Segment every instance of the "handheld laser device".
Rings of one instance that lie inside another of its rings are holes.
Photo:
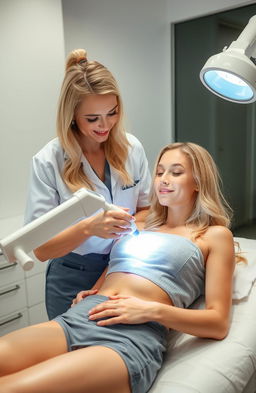
[[[81,188],[68,200],[18,230],[12,234],[0,240],[0,246],[7,261],[11,263],[17,261],[20,263],[24,270],[30,270],[34,265],[34,260],[28,253],[40,245],[44,243],[82,217],[87,217],[98,211],[99,209],[123,211],[122,209],[105,201],[104,197],[101,194]],[[132,224],[133,235],[139,233],[134,222]]]

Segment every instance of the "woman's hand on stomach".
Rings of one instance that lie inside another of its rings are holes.
[[[116,324],[138,324],[143,323],[154,320],[154,316],[157,312],[157,307],[158,303],[153,301],[148,301],[138,298],[130,296],[110,296],[108,300],[100,304],[93,308],[89,312],[89,319],[97,321],[97,325],[102,326],[106,326]],[[103,318],[107,318],[103,320],[98,320]]]
[[[97,324],[101,326],[106,326],[120,323],[127,324],[135,324],[144,323],[150,321],[157,320],[157,315],[159,304],[165,303],[163,304],[173,305],[167,293],[152,282],[140,276],[134,274],[117,272],[119,273],[112,273],[107,276],[105,282],[97,293],[109,297],[109,300],[103,302],[90,310],[88,319],[97,321]],[[98,320],[104,318],[104,320]]]
[[[95,295],[98,291],[97,289],[93,289],[89,290],[84,290],[79,292],[76,296],[77,297],[73,299],[71,306],[72,307],[78,303],[86,297],[91,295]]]

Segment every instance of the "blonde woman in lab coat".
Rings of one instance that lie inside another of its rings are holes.
[[[72,51],[67,58],[65,74],[60,94],[57,117],[57,138],[53,139],[33,157],[25,218],[27,224],[70,198],[75,191],[82,187],[98,192],[109,202],[124,208],[123,212],[110,211],[99,213],[88,218],[83,217],[68,228],[34,251],[39,260],[44,261],[49,260],[46,277],[46,308],[50,319],[66,311],[70,306],[72,300],[80,290],[92,287],[107,266],[113,241],[125,233],[129,233],[133,215],[147,208],[149,204],[148,195],[151,181],[144,149],[136,137],[125,132],[123,106],[117,83],[110,71],[99,62],[89,60],[84,49]]]

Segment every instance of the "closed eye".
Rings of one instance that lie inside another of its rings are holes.
[[[171,175],[176,177],[181,175],[184,173],[182,172],[171,172]],[[163,172],[157,172],[156,175],[157,176],[159,177],[163,175],[165,173]]]
[[[96,117],[89,117],[91,118],[87,117],[86,120],[90,123],[91,123],[95,122],[99,120],[99,116],[94,116]],[[114,111],[107,114],[107,116],[110,116],[111,117],[118,114],[117,110],[114,110]]]
[[[96,117],[94,118],[86,118],[86,120],[90,123],[96,122],[99,118],[100,117]]]

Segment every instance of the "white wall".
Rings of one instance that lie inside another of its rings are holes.
[[[0,69],[1,81],[0,98],[1,124],[0,133],[1,137],[0,150],[0,219],[23,214],[30,161],[33,154],[55,135],[55,109],[64,68],[64,45],[61,0],[11,0],[0,2],[0,26],[1,56]]]
[[[66,53],[75,48],[82,47],[88,51],[88,58],[100,61],[109,68],[118,81],[124,102],[128,123],[128,129],[140,139],[145,147],[148,157],[154,159],[157,151],[171,139],[170,129],[169,68],[165,65],[169,64],[169,27],[167,20],[165,1],[161,0],[78,0],[71,1],[63,0],[64,33]]]

